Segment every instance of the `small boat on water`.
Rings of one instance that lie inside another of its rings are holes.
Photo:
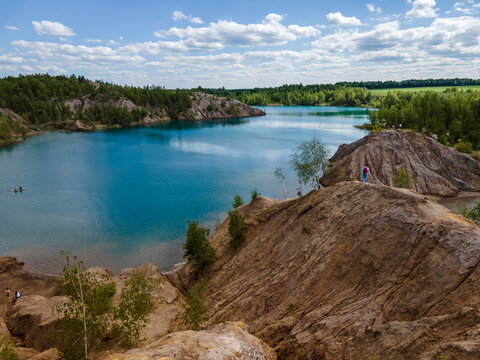
[[[26,191],[28,189],[21,187],[14,187],[13,189],[9,189],[10,192],[16,192],[14,193]]]

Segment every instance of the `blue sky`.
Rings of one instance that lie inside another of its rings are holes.
[[[446,78],[457,77],[480,78],[480,0],[445,1],[435,0],[355,0],[323,1],[318,0],[288,1],[213,0],[195,1],[140,1],[86,0],[82,1],[54,0],[0,0],[0,76],[37,73],[84,75],[88,78],[132,85],[160,85],[168,88],[213,87],[237,88],[274,86],[301,82],[305,84],[369,80],[400,80],[412,78]]]

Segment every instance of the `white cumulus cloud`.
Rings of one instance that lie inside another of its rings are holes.
[[[438,17],[437,13],[438,9],[434,8],[436,4],[435,0],[415,0],[413,2],[412,9],[407,12],[405,16],[407,18],[427,18]]]
[[[336,12],[334,13],[330,13],[326,15],[328,22],[332,24],[346,26],[356,26],[361,25],[361,21],[357,18],[353,16],[354,17],[349,17],[343,16],[340,12]]]
[[[69,36],[74,36],[76,35],[71,28],[64,25],[58,22],[52,22],[44,20],[40,22],[36,21],[32,21],[32,24],[34,27],[35,32],[39,35],[44,35]]]
[[[210,23],[208,27],[194,28],[190,27],[184,28],[173,27],[166,31],[158,31],[153,34],[158,37],[176,37],[182,40],[170,44],[177,44],[186,50],[220,50],[228,46],[237,47],[262,46],[284,45],[290,42],[301,38],[314,37],[320,35],[320,30],[313,26],[306,26],[292,25],[286,26],[281,23],[286,16],[272,13],[265,16],[261,24],[240,24],[232,21],[220,20],[215,23]],[[162,44],[166,45],[167,41]]]
[[[202,19],[198,17],[194,17],[191,15],[186,15],[182,12],[177,10],[173,12],[173,17],[172,15],[173,20],[178,21],[182,20],[184,19],[196,24],[203,24],[203,23]]]

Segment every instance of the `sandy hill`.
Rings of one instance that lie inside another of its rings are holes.
[[[248,228],[246,244],[234,251],[229,247],[228,219],[210,240],[218,252],[218,259],[203,275],[208,278],[211,324],[234,320],[246,322],[253,333],[274,348],[279,359],[361,359],[366,354],[384,359],[437,359],[443,354],[452,359],[480,359],[480,228],[423,196],[404,190],[357,182],[344,182],[309,194],[299,199],[280,201],[259,197],[251,203],[235,210],[245,215]],[[184,284],[195,280],[186,268],[179,272],[176,280]]]
[[[392,186],[392,180],[399,168],[403,166],[407,169],[413,180],[413,189],[417,192],[442,196],[454,196],[460,191],[480,191],[480,162],[472,156],[461,153],[453,148],[446,147],[433,138],[412,131],[392,130],[385,130],[365,137],[353,143],[341,145],[334,156],[330,159],[333,163],[331,170],[321,180],[323,185],[328,186],[351,179],[360,180],[362,167],[366,162],[372,171],[367,181],[376,184],[382,184]]]

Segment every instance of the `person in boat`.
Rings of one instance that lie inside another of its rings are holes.
[[[16,187],[13,188],[14,192],[16,192],[20,190]]]
[[[21,187],[20,185],[18,189],[21,193],[23,190],[22,185]]]

